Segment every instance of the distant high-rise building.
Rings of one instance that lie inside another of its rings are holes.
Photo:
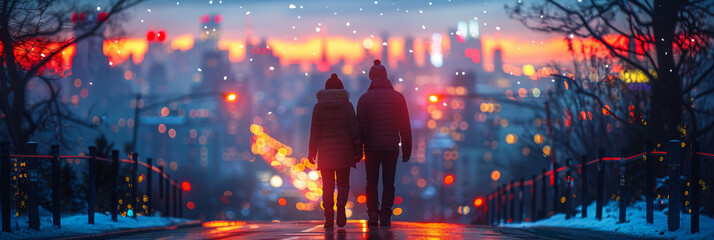
[[[218,48],[218,41],[220,37],[220,24],[223,19],[222,15],[218,14],[214,15],[209,14],[205,14],[200,17],[200,23],[199,35],[200,47],[206,50],[214,50]]]
[[[499,47],[494,50],[494,72],[497,73],[503,73],[503,64],[504,64],[503,60],[502,51],[500,47]]]

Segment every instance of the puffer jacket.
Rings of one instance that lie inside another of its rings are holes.
[[[339,169],[348,168],[354,164],[355,151],[360,150],[361,144],[359,134],[359,126],[353,106],[349,101],[349,95],[347,91],[343,89],[319,90],[316,95],[318,100],[313,109],[309,145],[309,156],[311,160],[317,155],[317,163],[318,169]]]
[[[368,89],[359,99],[357,108],[357,112],[360,128],[361,138],[364,144],[365,151],[399,150],[399,143],[402,142],[402,150],[403,156],[411,156],[412,142],[412,136],[408,110],[404,96],[400,93],[394,90],[389,80],[385,78],[373,79]]]

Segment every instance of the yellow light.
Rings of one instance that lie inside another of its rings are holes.
[[[535,72],[534,66],[529,64],[523,66],[523,74],[527,76],[530,76],[534,74]]]
[[[439,100],[437,96],[435,95],[430,95],[429,97],[429,101],[433,103],[435,103]]]
[[[549,145],[547,145],[543,147],[543,153],[548,156],[551,154],[551,149]]]
[[[271,177],[270,182],[271,186],[275,187],[276,188],[281,187],[283,185],[283,181],[281,177],[277,175],[275,175]]]
[[[508,144],[512,144],[516,142],[517,140],[517,136],[513,134],[507,134],[506,138],[505,139]]]
[[[534,137],[534,142],[538,144],[542,144],[544,141],[544,136],[540,134],[535,134]]]

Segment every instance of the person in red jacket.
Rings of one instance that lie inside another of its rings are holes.
[[[309,143],[309,151],[308,160],[313,164],[317,161],[317,168],[321,172],[323,184],[323,206],[325,210],[325,228],[332,228],[334,220],[334,195],[335,182],[337,182],[338,193],[337,200],[337,225],[341,227],[345,226],[346,222],[345,208],[350,187],[349,182],[350,168],[362,159],[362,152],[358,124],[353,105],[349,101],[349,96],[341,81],[334,72],[325,84],[325,89],[317,92],[316,96],[318,100],[313,109]]]
[[[373,226],[391,226],[391,219],[395,190],[394,183],[400,143],[402,150],[402,161],[406,162],[410,160],[412,144],[412,136],[408,111],[404,96],[395,90],[387,77],[386,67],[382,66],[380,60],[375,60],[369,72],[371,83],[367,91],[360,97],[357,107],[357,116],[359,121],[360,133],[364,148],[367,182],[366,190],[368,213],[369,218],[368,225]],[[378,199],[378,187],[380,167],[382,168],[382,178],[383,190],[381,210]]]

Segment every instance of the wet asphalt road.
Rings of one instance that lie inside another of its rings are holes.
[[[523,229],[516,229],[458,224],[401,222],[393,222],[392,227],[367,227],[365,220],[350,220],[345,227],[328,230],[324,229],[320,221],[261,222],[221,221],[207,222],[197,226],[158,231],[147,232],[114,237],[111,239],[131,239],[135,240],[146,239],[282,239],[410,239],[563,239],[601,239],[605,240],[624,239],[637,239],[611,233],[567,229],[549,228]]]

